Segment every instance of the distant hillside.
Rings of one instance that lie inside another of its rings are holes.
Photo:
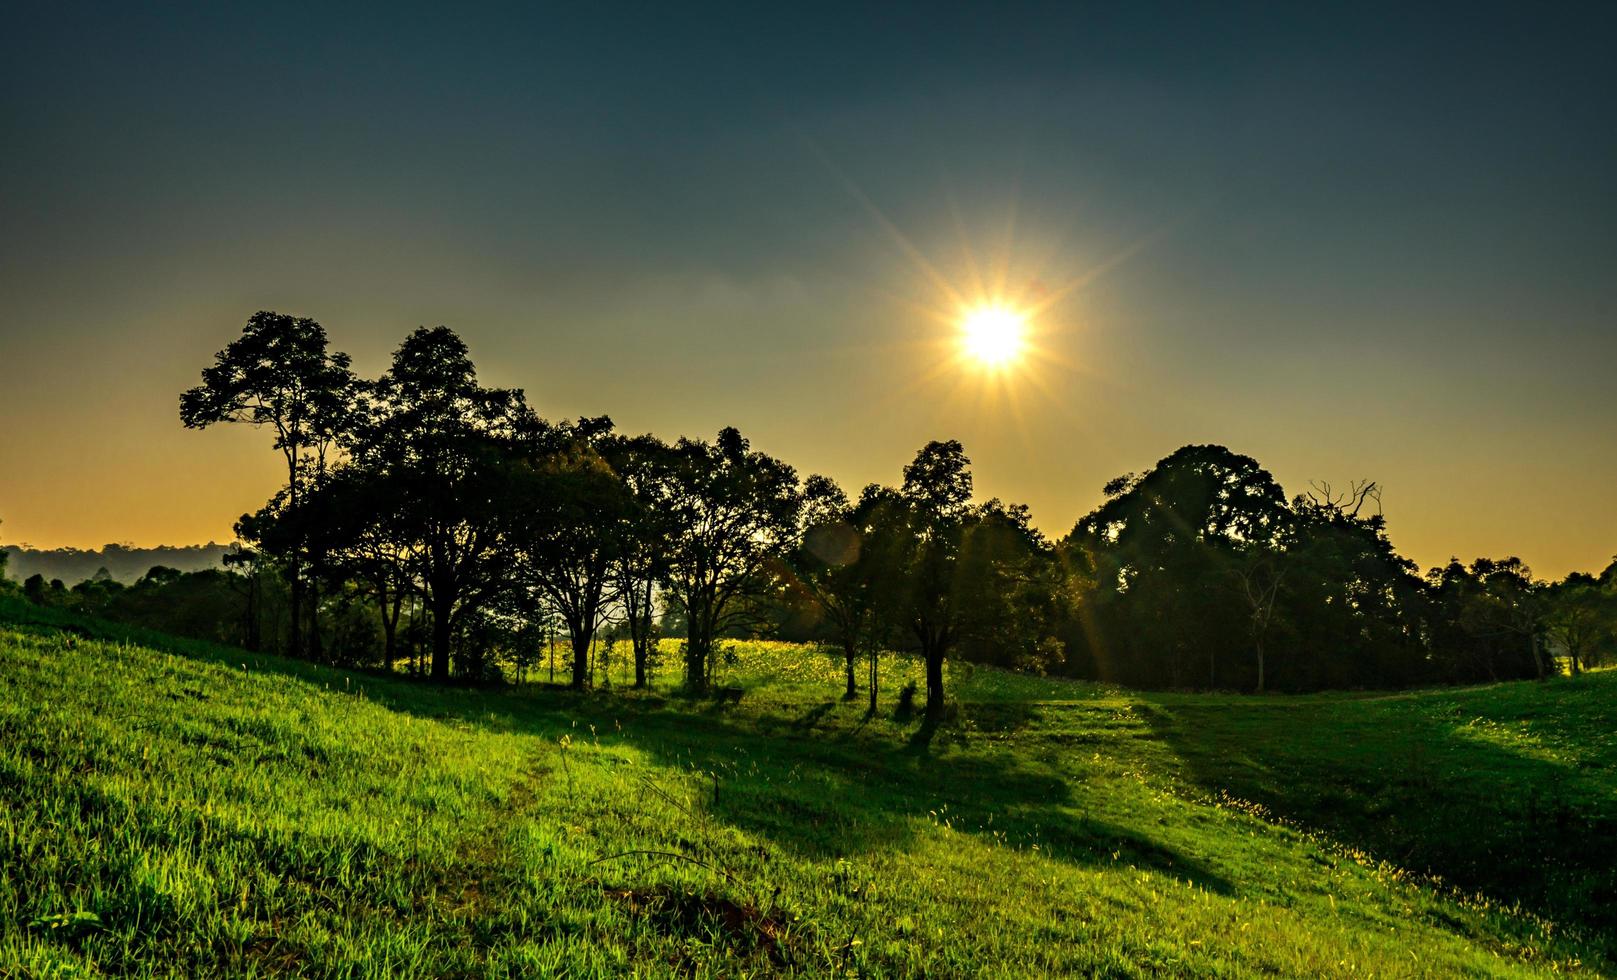
[[[7,577],[20,581],[39,573],[47,580],[60,579],[69,585],[94,577],[100,569],[105,568],[113,579],[131,584],[154,566],[161,565],[188,572],[218,567],[231,546],[211,542],[205,545],[140,548],[110,543],[99,549],[63,548],[44,550],[8,545],[3,550],[10,556],[6,568]]]

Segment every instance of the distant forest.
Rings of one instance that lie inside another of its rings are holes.
[[[3,550],[7,557],[0,565],[10,577],[19,582],[37,574],[48,582],[52,580],[75,583],[101,576],[125,584],[133,584],[154,567],[160,566],[188,573],[222,567],[222,559],[231,550],[229,546],[209,542],[205,545],[141,547],[110,543],[99,549],[60,548],[40,549],[8,544]]]
[[[845,664],[846,697],[877,699],[880,651],[910,652],[925,664],[927,717],[946,714],[943,665],[948,659],[1153,688],[1302,691],[1541,679],[1617,659],[1617,566],[1543,582],[1517,557],[1458,559],[1423,573],[1389,541],[1377,482],[1318,483],[1290,498],[1259,461],[1217,445],[1183,446],[1144,471],[1109,481],[1103,502],[1060,539],[1046,539],[1024,505],[975,498],[969,458],[958,441],[925,444],[890,484],[851,492],[756,449],[733,427],[708,440],[619,434],[607,417],[550,422],[534,413],[521,390],[482,386],[464,342],[447,326],[411,332],[378,379],[358,378],[315,320],[260,312],[180,399],[180,422],[194,430],[231,422],[265,429],[286,467],[286,485],[236,525],[239,544],[205,553],[212,568],[190,572],[150,552],[134,586],[102,554],[51,580],[19,565],[26,599],[316,661],[407,671],[440,682],[518,678],[556,644],[566,650],[564,677],[577,688],[593,685],[603,641],[626,640],[637,686],[648,684],[668,641],[684,689],[708,691],[729,638],[769,636],[821,643]]]

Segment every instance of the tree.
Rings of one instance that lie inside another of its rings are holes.
[[[1430,678],[1431,665],[1422,644],[1423,613],[1429,604],[1413,563],[1396,553],[1386,535],[1378,484],[1361,480],[1342,493],[1323,482],[1293,500],[1290,526],[1282,537],[1283,582],[1277,598],[1275,629],[1289,646],[1279,677],[1282,687],[1292,690],[1353,686],[1414,684]],[[1374,514],[1366,510],[1370,502],[1376,505]]]
[[[944,710],[943,665],[949,649],[958,639],[962,607],[955,577],[973,489],[968,460],[959,441],[929,442],[904,469],[902,485],[894,503],[903,510],[903,519],[886,521],[887,527],[907,534],[909,547],[906,577],[909,586],[902,603],[925,664],[927,718],[940,719]]]
[[[1083,632],[1090,659],[1097,661],[1105,678],[1147,685],[1184,686],[1200,675],[1217,684],[1224,675],[1219,662],[1250,661],[1252,686],[1267,682],[1266,642],[1281,571],[1272,559],[1290,519],[1284,495],[1276,480],[1253,459],[1219,446],[1184,446],[1140,476],[1122,476],[1105,485],[1106,502],[1079,521],[1060,547],[1069,566],[1082,568],[1093,590],[1084,600],[1087,630]]]
[[[24,580],[22,588],[25,598],[34,603],[44,605],[48,600],[49,593],[47,583],[42,574],[36,573]]]
[[[590,648],[613,600],[614,570],[618,568],[627,546],[624,529],[630,504],[626,488],[597,448],[611,437],[611,421],[605,417],[550,429],[530,442],[531,457],[513,483],[510,509],[517,575],[560,615],[568,630],[573,654],[571,685],[580,689],[590,682]]]
[[[793,554],[794,581],[816,608],[843,653],[845,672],[844,700],[857,698],[856,663],[862,654],[870,657],[869,694],[871,711],[875,710],[878,684],[877,669],[880,641],[883,631],[878,583],[879,555],[864,548],[866,518],[870,517],[871,507],[850,505],[844,492],[831,479],[816,475],[805,481],[799,543]]]
[[[1596,576],[1574,572],[1561,582],[1549,587],[1545,594],[1547,608],[1544,619],[1547,634],[1567,656],[1570,672],[1576,675],[1617,645],[1617,594]]]
[[[1507,667],[1510,659],[1524,660],[1539,680],[1546,679],[1551,671],[1542,644],[1547,608],[1543,583],[1533,580],[1530,568],[1519,558],[1513,556],[1498,560],[1477,558],[1469,568],[1469,580],[1457,616],[1461,628],[1477,641],[1504,641]],[[1490,674],[1498,679],[1493,659],[1489,659]],[[1507,676],[1521,676],[1514,670]]]
[[[233,574],[231,580],[232,586],[242,598],[241,643],[244,648],[251,651],[262,650],[262,628],[266,589],[265,581],[270,572],[269,564],[262,552],[244,546],[238,542],[221,560],[225,569]]]
[[[348,355],[329,351],[325,329],[313,319],[263,311],[251,316],[240,337],[217,355],[215,364],[202,371],[202,384],[180,395],[180,419],[187,428],[201,429],[223,421],[271,428],[275,434],[274,448],[281,452],[287,465],[289,506],[297,508],[306,484],[324,477],[330,451],[348,424],[355,382]],[[302,653],[301,616],[304,584],[300,548],[289,553],[288,572],[291,589],[292,654]],[[318,616],[311,616],[311,636],[318,645]]]
[[[716,639],[732,629],[759,622],[750,604],[777,583],[778,564],[791,548],[801,503],[797,475],[791,466],[754,450],[735,428],[725,428],[713,443],[682,438],[672,449],[667,477],[667,512],[675,531],[669,543],[665,580],[670,596],[686,620],[687,636],[685,659],[686,687],[693,692],[705,691],[711,676]]]
[[[513,555],[507,538],[511,464],[517,439],[538,425],[520,390],[481,387],[465,343],[451,330],[443,327],[413,331],[395,352],[391,366],[370,391],[367,416],[350,449],[356,465],[390,485],[404,517],[397,542],[406,546],[413,580],[422,593],[431,621],[431,678],[442,683],[450,677],[452,644],[457,630],[488,609],[511,586],[507,571]]]
[[[1026,507],[1004,505],[995,499],[973,507],[970,464],[959,441],[929,442],[903,470],[904,481],[899,489],[867,488],[860,505],[868,513],[865,541],[880,569],[880,603],[887,617],[906,628],[924,662],[927,688],[926,715],[931,724],[941,720],[945,710],[943,665],[957,644],[977,644],[996,656],[1019,661],[1038,654],[1041,626],[1031,615],[1028,586],[1039,576],[1039,562],[1049,562],[1048,550],[1030,526]]]
[[[633,653],[636,688],[645,688],[657,638],[655,592],[657,584],[669,571],[669,543],[678,531],[671,518],[672,482],[672,449],[651,435],[616,437],[605,440],[601,450],[617,475],[625,495],[619,528],[620,547],[615,564],[613,589],[622,610]]]
[[[1274,549],[1260,545],[1248,544],[1241,548],[1230,569],[1230,573],[1239,590],[1240,597],[1249,611],[1248,630],[1255,657],[1256,678],[1255,691],[1262,694],[1265,690],[1266,674],[1265,647],[1286,570],[1280,554]],[[1210,673],[1209,686],[1216,686],[1216,665]]]
[[[961,594],[962,620],[959,632],[959,655],[965,659],[1006,669],[1044,674],[1053,664],[1065,660],[1064,645],[1055,636],[1055,624],[1064,603],[1059,571],[1051,546],[1033,526],[1027,505],[1007,504],[993,498],[975,507],[966,527],[956,588]]]
[[[357,589],[373,608],[382,634],[381,664],[390,670],[398,656],[400,620],[406,604],[416,592],[411,568],[417,559],[415,525],[402,480],[395,479],[390,472],[352,463],[340,468],[308,494],[296,515],[280,515],[283,522],[295,520],[296,526],[290,536],[320,543],[333,594],[346,588]],[[250,529],[244,526],[242,536],[263,541],[268,528]]]

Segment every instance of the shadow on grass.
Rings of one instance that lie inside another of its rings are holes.
[[[863,706],[828,700],[801,712],[801,705],[724,698],[696,699],[643,692],[608,694],[557,689],[443,688],[380,673],[330,668],[95,621],[48,609],[35,625],[55,629],[76,628],[97,639],[135,643],[220,666],[288,677],[326,694],[353,689],[374,704],[427,719],[456,721],[493,731],[526,734],[551,742],[591,725],[601,746],[626,745],[647,753],[664,766],[716,781],[720,791],[707,809],[713,817],[800,854],[822,858],[908,848],[930,823],[947,823],[953,831],[1014,848],[1037,843],[1044,855],[1080,866],[1108,864],[1121,859],[1228,894],[1230,883],[1196,860],[1127,829],[1075,813],[1069,784],[1052,769],[999,752],[951,751],[952,727],[921,726],[906,739],[905,728],[862,716]],[[1016,726],[1032,715],[998,705],[996,727]],[[16,610],[0,606],[0,622],[17,621]]]
[[[661,763],[718,775],[723,789],[712,815],[798,853],[823,858],[908,847],[927,823],[947,823],[952,830],[1016,847],[1037,843],[1044,854],[1079,866],[1108,865],[1121,859],[1228,894],[1232,885],[1199,861],[1124,828],[1076,814],[1068,782],[1050,769],[1000,754],[950,752],[939,744],[945,729],[924,722],[906,739],[901,730],[859,724],[852,708],[845,728],[824,723],[836,704],[821,704],[802,715],[775,719],[752,717],[743,725],[724,718],[653,709],[622,718],[625,741],[653,754]],[[560,709],[536,705],[517,722],[529,726],[550,725],[556,712],[590,714],[605,710],[621,716],[626,705],[595,700]]]
[[[1272,814],[1407,869],[1440,877],[1448,883],[1583,929],[1610,959],[1617,951],[1617,934],[1609,913],[1617,904],[1617,801],[1611,791],[1611,758],[1588,766],[1540,758],[1467,734],[1500,719],[1609,732],[1616,717],[1617,683],[1607,684],[1604,699],[1588,698],[1599,724],[1561,712],[1569,688],[1589,681],[1558,681],[1543,686],[1523,682],[1494,689],[1432,693],[1418,698],[1355,700],[1255,698],[1242,704],[1142,695],[1139,714],[1179,757],[1189,778],[1203,790],[1260,804]]]

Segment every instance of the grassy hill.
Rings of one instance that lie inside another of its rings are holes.
[[[1145,694],[961,668],[950,679],[962,701],[957,722],[925,740],[915,724],[837,701],[837,667],[809,648],[750,644],[727,679],[745,689],[739,700],[688,702],[665,693],[441,690],[68,619],[0,601],[0,975],[469,976],[851,973],[878,975],[1050,974],[1511,975],[1611,971],[1617,945],[1617,672],[1551,682],[1385,695],[1252,698]],[[915,671],[902,661],[889,666],[889,692]]]

